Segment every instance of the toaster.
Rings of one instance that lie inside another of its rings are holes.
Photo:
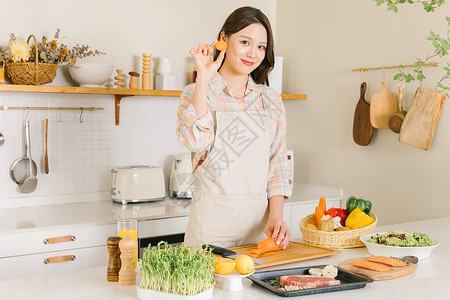
[[[126,167],[122,167],[112,170],[113,175],[111,193],[112,201],[116,203],[128,204],[129,203],[137,203],[159,201],[164,200],[165,196],[165,187],[164,174],[162,168],[150,166],[128,166]]]

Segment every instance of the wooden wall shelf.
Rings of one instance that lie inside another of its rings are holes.
[[[61,86],[40,86],[26,85],[4,84],[0,84],[0,91],[21,92],[46,93],[60,93],[83,94],[92,94],[115,95],[115,115],[116,119],[115,121],[116,125],[119,125],[120,108],[120,102],[122,98],[132,96],[161,96],[178,97],[181,95],[181,91],[177,90],[150,90],[134,89],[102,88],[75,87]],[[305,100],[307,95],[286,94],[281,94],[283,99],[298,99]]]

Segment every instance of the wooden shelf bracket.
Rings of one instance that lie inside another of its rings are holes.
[[[120,113],[120,103],[122,98],[131,96],[133,95],[117,95],[116,93],[115,98],[115,125],[119,125]]]

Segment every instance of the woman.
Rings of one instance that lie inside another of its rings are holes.
[[[196,83],[189,85],[183,90],[178,111],[177,136],[180,142],[192,152],[194,174],[196,182],[184,244],[191,246],[198,244],[211,244],[226,247],[232,247],[256,243],[270,235],[283,249],[289,244],[290,231],[283,219],[283,201],[291,195],[287,177],[288,172],[285,140],[286,126],[285,112],[280,95],[268,85],[268,74],[274,65],[273,38],[269,20],[260,10],[250,7],[241,7],[233,12],[226,20],[218,36],[218,40],[224,40],[229,47],[219,53],[216,48],[213,61],[211,58],[216,41],[211,44],[200,44],[189,52],[195,60],[197,68]]]

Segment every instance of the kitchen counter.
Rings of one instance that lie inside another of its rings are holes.
[[[148,203],[123,205],[114,203],[110,200],[91,202],[85,202],[66,204],[16,208],[0,209],[0,234],[25,232],[36,230],[44,230],[47,228],[63,228],[69,226],[84,226],[106,224],[111,224],[116,222],[120,219],[127,219],[146,220],[177,217],[188,215],[187,200],[177,200],[168,197],[163,201]],[[329,200],[342,199],[343,190],[316,185],[295,183],[292,197],[285,202],[286,206],[300,201],[305,202],[315,202],[322,196]]]
[[[395,230],[417,231],[426,233],[441,243],[434,251],[430,259],[420,261],[417,269],[414,273],[395,279],[384,281],[376,281],[361,289],[307,296],[313,299],[349,299],[362,299],[366,300],[375,299],[443,299],[446,284],[450,281],[450,261],[447,254],[450,250],[450,217],[442,218],[380,227],[376,227],[376,232]],[[105,267],[88,269],[72,272],[31,277],[4,281],[0,281],[0,289],[2,293],[2,299],[113,299],[118,300],[137,299],[135,286],[124,287],[106,281],[106,265]],[[276,299],[278,296],[252,283],[247,278],[244,283],[245,289],[239,292],[228,292],[215,288],[213,299],[218,300],[255,300]],[[344,260],[357,257],[367,256],[366,248],[357,248],[355,249],[341,249],[342,253],[333,256],[266,268],[264,270],[270,270],[284,268],[302,267],[325,264],[338,264]],[[27,270],[23,270],[25,276]]]
[[[16,233],[37,230],[44,230],[47,228],[62,228],[70,226],[83,226],[107,224],[111,224],[116,222],[121,219],[128,219],[145,220],[187,216],[189,208],[185,208],[187,201],[167,198],[163,201],[160,201],[148,203],[125,205],[113,203],[112,200],[92,202],[85,202],[56,205],[51,205],[21,208],[13,208],[0,210],[0,233]]]

